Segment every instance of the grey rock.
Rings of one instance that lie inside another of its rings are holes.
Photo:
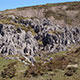
[[[71,27],[65,26],[63,27],[58,25],[54,25],[50,20],[44,19],[29,19],[25,20],[22,20],[18,22],[20,24],[24,26],[25,24],[25,28],[29,28],[29,26],[34,30],[35,34],[34,36],[31,31],[29,31],[25,32],[25,30],[21,30],[23,29],[19,26],[16,30],[16,27],[14,25],[8,24],[0,24],[0,53],[2,53],[4,55],[11,55],[18,54],[25,55],[29,56],[27,57],[28,58],[24,57],[33,63],[35,62],[34,55],[35,57],[35,53],[43,50],[47,52],[56,52],[63,51],[67,50],[67,47],[69,47],[73,44],[75,44],[79,42],[80,42],[80,27]],[[17,20],[17,18],[14,19]],[[39,42],[40,41],[42,42]]]

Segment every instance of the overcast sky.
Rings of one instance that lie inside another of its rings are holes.
[[[80,1],[80,0],[0,0],[0,12],[1,10],[10,9],[14,9],[14,8],[28,6],[37,5],[49,3],[53,3],[64,2],[76,1]]]

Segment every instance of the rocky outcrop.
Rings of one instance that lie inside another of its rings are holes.
[[[64,51],[73,44],[75,44],[79,42],[80,42],[80,27],[69,27],[65,26],[63,27],[58,25],[54,25],[50,20],[44,19],[27,19],[29,20],[24,20],[17,22],[19,24],[25,26],[25,28],[23,31],[22,27],[20,27],[16,28],[15,25],[7,24],[0,24],[0,53],[4,55],[8,55],[12,54],[10,55],[18,54],[22,55],[27,56],[28,59],[32,62],[36,61],[34,59],[34,57],[36,52],[40,51],[44,50],[42,51],[51,52],[55,52]],[[34,36],[32,31],[32,29],[35,33]],[[29,29],[26,33],[25,29]]]
[[[20,24],[24,24],[26,27],[31,26],[34,30],[36,34],[34,37],[36,40],[41,42],[43,43],[39,45],[39,49],[40,48],[44,50],[51,52],[53,52],[62,51],[67,49],[68,46],[69,48],[72,44],[77,43],[80,41],[80,27],[71,27],[65,26],[63,27],[58,25],[54,25],[50,20],[42,19],[43,20],[33,19],[35,20],[30,20],[24,21]],[[41,47],[42,45],[42,48]]]
[[[7,25],[3,24],[5,25],[0,24],[1,28],[0,31],[1,29],[0,40],[0,53],[4,55],[13,55],[18,54],[23,55],[34,56],[34,51],[35,51],[37,46],[37,42],[36,41],[32,35],[32,33],[30,31],[26,33],[25,31],[20,28],[18,28],[16,29],[14,25]]]

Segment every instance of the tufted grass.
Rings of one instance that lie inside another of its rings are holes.
[[[9,79],[3,79],[6,80],[45,80],[49,79],[53,80],[57,79],[55,80],[80,80],[80,61],[79,63],[80,59],[79,53],[80,53],[79,49],[76,49],[72,51],[67,52],[69,51],[62,51],[55,54],[52,54],[52,53],[47,56],[49,57],[53,57],[53,61],[54,65],[53,63],[54,66],[52,67],[56,68],[52,71],[47,71],[46,72],[47,66],[46,69],[41,69],[43,68],[42,65],[40,66],[37,65],[35,69],[36,72],[37,68],[39,70],[40,69],[44,71],[45,70],[45,71],[44,75],[39,75],[35,77],[31,76],[32,77],[23,77],[23,75],[26,69],[27,71],[29,68],[25,66],[24,65],[24,64],[17,61],[16,69],[17,71],[16,76],[11,79],[7,78]],[[66,76],[64,76],[65,72],[65,70],[60,69],[56,69],[60,66],[62,65],[59,65],[59,62],[61,61],[56,60],[55,62],[55,59],[57,59],[63,56],[67,56],[66,60],[67,59],[73,59],[71,60],[76,59],[78,59],[78,65],[79,67],[77,71],[75,72],[77,73],[75,73],[71,76],[70,77]],[[0,70],[1,72],[4,68],[3,65],[6,65],[10,63],[16,61],[14,60],[6,60],[2,57],[0,57]],[[41,61],[43,60],[37,57],[36,59],[37,61]],[[41,58],[45,58],[46,52],[43,57]],[[49,65],[47,64],[46,66],[53,65],[49,63]],[[0,80],[4,80],[1,78],[0,76]],[[73,53],[77,52],[76,53],[76,54]],[[55,66],[57,67],[54,67]],[[33,69],[34,71],[34,68]]]

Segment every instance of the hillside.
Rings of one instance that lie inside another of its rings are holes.
[[[63,3],[51,4],[41,5],[29,7],[18,8],[10,10],[1,11],[0,14],[0,80],[55,80],[53,79],[60,80],[80,80],[80,2],[66,2],[68,3]]]
[[[44,18],[44,17],[48,18],[54,22],[54,24],[58,24],[57,23],[61,25],[62,26],[68,25],[72,25],[77,26],[75,25],[79,26],[80,24],[80,2],[68,2],[66,3],[49,4],[43,5],[28,7],[18,8],[11,10],[7,10],[0,12],[0,14],[4,14],[8,15],[11,14],[15,15],[20,16],[31,18]]]

